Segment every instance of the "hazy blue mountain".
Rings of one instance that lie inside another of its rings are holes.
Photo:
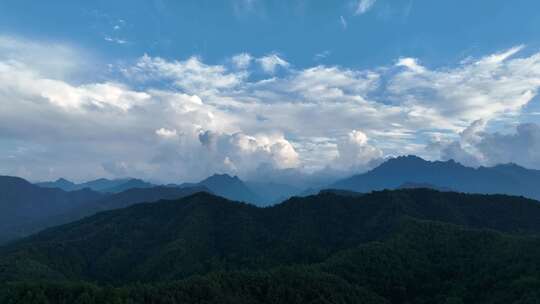
[[[299,193],[301,189],[296,187],[284,184],[271,182],[249,182],[245,182],[245,183],[249,189],[255,193],[259,199],[259,201],[255,202],[258,206],[266,206],[275,204],[283,201]]]
[[[87,189],[77,190],[68,192],[57,188],[45,188],[37,186],[23,179],[16,177],[4,176],[0,176],[0,242],[2,242],[19,237],[28,235],[49,226],[64,223],[67,221],[57,221],[56,218],[73,211],[86,206],[102,198],[103,194]]]
[[[65,191],[56,187],[49,188],[35,185],[21,178],[5,176],[0,176],[0,243],[29,235],[45,228],[74,221],[101,211],[120,208],[143,202],[152,202],[164,199],[178,199],[201,191],[212,192],[205,187],[201,186],[179,188],[175,187],[150,187],[142,181],[132,179],[132,186],[139,186],[117,193],[103,193],[86,188],[75,190]],[[63,185],[67,183],[60,181]]]
[[[155,186],[155,185],[144,181],[139,179],[130,179],[125,182],[118,185],[106,188],[102,190],[101,191],[101,192],[112,193],[119,193],[130,189],[141,188],[150,188]]]
[[[360,192],[366,192],[385,189],[395,189],[407,183],[420,184],[428,184],[440,189],[451,189],[459,192],[492,194],[497,193],[523,196],[540,200],[540,171],[527,169],[514,164],[500,165],[492,167],[486,167],[472,168],[464,166],[452,160],[431,162],[415,156],[404,156],[390,159],[374,169],[363,174],[356,175],[339,181],[327,187],[342,189]]]
[[[198,186],[207,188],[216,195],[232,200],[252,203],[256,204],[264,200],[255,193],[240,179],[236,176],[233,177],[227,174],[215,174],[197,183],[185,183],[179,186],[182,188]]]
[[[101,211],[124,208],[136,204],[145,202],[149,203],[152,202],[156,202],[160,200],[168,200],[179,199],[200,192],[212,193],[209,189],[203,186],[180,187],[156,186],[155,187],[143,188],[134,188],[126,190],[122,192],[105,196],[94,204],[95,210],[93,211]]]
[[[36,183],[38,186],[46,188],[58,188],[67,191],[71,191],[79,189],[77,184],[74,183],[68,180],[63,178],[60,178],[55,181],[43,182]]]
[[[142,180],[133,178],[111,179],[102,178],[82,183],[77,184],[67,180],[63,178],[61,178],[53,182],[44,182],[36,183],[37,186],[48,188],[58,188],[63,190],[68,191],[78,190],[86,188],[96,191],[104,193],[118,193],[129,189],[136,188],[148,188],[154,186],[153,184],[146,182]]]

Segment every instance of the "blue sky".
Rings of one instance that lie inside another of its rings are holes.
[[[429,159],[454,159],[471,166],[513,162],[540,169],[540,108],[537,93],[540,83],[540,3],[536,1],[433,1],[423,0],[268,1],[257,0],[201,1],[0,1],[0,88],[0,102],[5,108],[0,114],[0,173],[23,176],[33,180],[53,179],[62,176],[80,180],[101,176],[134,176],[161,181],[195,180],[217,171],[250,178],[261,168],[347,174],[366,170],[387,157],[403,154],[417,154]]]
[[[0,4],[0,28],[4,32],[21,35],[27,38],[68,42],[92,50],[108,61],[135,58],[145,53],[171,59],[183,58],[197,54],[210,63],[218,63],[237,53],[246,51],[258,56],[277,51],[299,68],[313,65],[317,54],[328,54],[321,62],[357,68],[366,68],[387,64],[399,57],[417,57],[430,66],[454,64],[469,56],[477,57],[524,43],[533,48],[539,48],[540,4],[535,1],[443,1],[413,0],[375,1],[365,13],[359,15],[357,1],[271,1],[248,0],[216,1],[153,1],[149,0],[119,1],[4,1]],[[127,42],[121,45],[105,38]],[[345,19],[346,29],[341,23]]]

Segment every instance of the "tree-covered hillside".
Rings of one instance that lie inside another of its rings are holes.
[[[50,229],[0,249],[0,279],[6,283],[0,291],[0,302],[5,303],[69,303],[77,302],[98,303],[536,303],[540,282],[540,242],[536,237],[540,232],[540,203],[525,198],[494,195],[470,195],[421,189],[376,192],[364,195],[351,195],[328,191],[315,196],[291,199],[275,207],[261,208],[230,201],[205,193],[196,194],[179,200],[137,205],[122,209],[103,212],[80,221]]]

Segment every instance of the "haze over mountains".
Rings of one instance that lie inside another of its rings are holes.
[[[47,188],[58,188],[67,191],[71,191],[83,189],[87,188],[96,191],[106,193],[116,193],[133,188],[146,188],[154,186],[150,183],[146,182],[139,179],[132,178],[114,179],[112,180],[103,178],[82,183],[77,184],[70,181],[64,178],[59,178],[58,180],[49,182],[40,182],[35,184],[39,186]]]
[[[334,182],[325,187],[311,188],[307,190],[271,182],[245,182],[236,176],[232,177],[226,174],[216,174],[197,183],[186,183],[178,185],[157,186],[139,179],[130,178],[113,180],[103,179],[77,184],[71,182],[65,179],[33,185],[23,179],[12,177],[0,177],[0,205],[2,228],[0,235],[0,242],[28,235],[44,228],[73,221],[100,211],[126,207],[137,203],[179,198],[201,191],[206,191],[234,201],[241,201],[261,206],[266,206],[278,203],[292,196],[314,194],[324,189],[332,189],[359,192],[370,192],[374,190],[408,188],[429,188],[445,191],[518,195],[540,200],[540,171],[526,169],[513,164],[474,168],[466,167],[453,161],[443,161],[430,162],[414,156],[405,156],[388,160],[370,171]]]
[[[322,185],[319,180],[313,179],[297,182],[305,186],[302,188],[283,183],[245,180],[226,174],[215,174],[197,183],[169,184],[167,186],[189,187],[196,186],[206,187],[212,192],[228,199],[247,202],[259,205],[266,205],[278,203],[294,195],[314,194],[323,189],[339,189],[360,192],[369,192],[374,190],[423,187],[444,190],[473,193],[522,195],[529,198],[540,199],[540,170],[529,169],[513,164],[503,164],[490,167],[482,167],[474,168],[465,166],[452,160],[446,161],[428,161],[413,155],[389,159],[370,171],[345,178],[332,181]],[[109,193],[116,193],[133,188],[148,188],[156,185],[134,178],[115,179],[113,180],[103,179],[77,184],[62,178],[54,182],[44,182],[36,184],[43,187],[54,187],[69,191],[87,188],[100,192]],[[296,179],[301,180],[302,176],[298,175]]]

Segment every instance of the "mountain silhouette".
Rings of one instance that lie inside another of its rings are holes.
[[[78,184],[72,182],[63,178],[61,178],[53,182],[44,182],[36,183],[37,186],[48,188],[58,188],[63,190],[68,191],[80,190],[86,188],[96,191],[104,193],[118,193],[129,189],[136,188],[148,188],[154,186],[153,184],[146,182],[142,180],[133,178],[111,179],[102,178]]]
[[[69,192],[56,188],[44,188],[36,186],[25,180],[17,177],[4,176],[0,176],[0,242],[4,242],[18,237],[25,236],[51,225],[55,225],[66,222],[57,222],[55,218],[72,211],[82,208],[91,203],[100,199],[103,195],[97,192],[87,189],[73,191]]]
[[[227,174],[215,174],[197,183],[185,183],[179,186],[182,188],[197,186],[206,188],[216,195],[221,196],[230,200],[246,202],[256,204],[262,201],[262,198],[252,191],[241,179],[236,176],[233,177]]]
[[[67,191],[54,187],[50,188],[38,186],[20,178],[7,176],[0,176],[0,244],[5,242],[29,235],[45,228],[74,221],[101,211],[122,208],[138,203],[147,202],[152,202],[164,199],[178,199],[202,191],[211,192],[208,188],[198,186],[181,188],[175,187],[157,187],[131,188],[125,191],[117,193],[102,193],[87,188]],[[137,179],[132,181],[139,183]]]
[[[327,187],[337,189],[341,189],[360,192],[367,192],[385,189],[395,189],[405,184],[425,184],[438,189],[451,189],[455,191],[470,193],[499,194],[505,194],[523,196],[535,199],[540,199],[540,171],[528,169],[512,164],[474,168],[464,166],[452,160],[446,161],[427,161],[416,156],[403,156],[388,160],[370,171],[341,180]]]

